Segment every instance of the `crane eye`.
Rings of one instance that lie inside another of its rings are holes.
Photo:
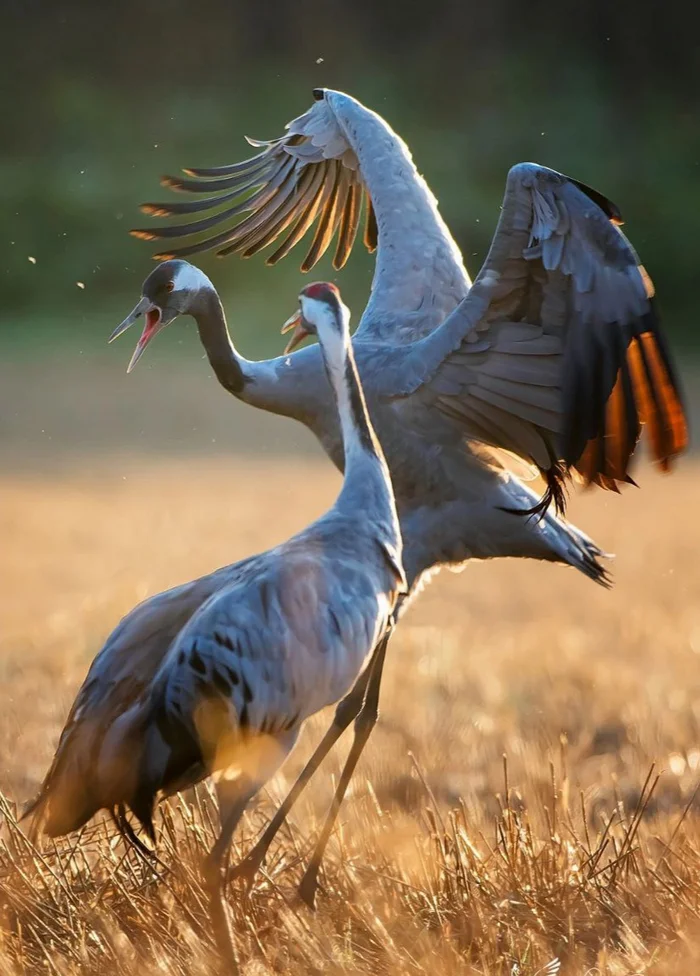
[[[165,286],[165,290],[168,292],[172,292],[174,288],[174,282],[172,281],[168,281]]]

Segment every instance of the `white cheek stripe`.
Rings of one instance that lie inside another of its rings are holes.
[[[174,290],[179,291],[181,290],[193,292],[204,288],[213,289],[213,286],[209,278],[200,269],[188,263],[178,269],[174,278]]]

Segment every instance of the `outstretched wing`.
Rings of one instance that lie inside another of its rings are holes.
[[[620,228],[621,218],[616,207],[595,190],[544,167],[524,162],[509,171],[501,217],[487,259],[468,296],[435,332],[408,348],[388,394],[420,399],[456,422],[470,438],[510,451],[537,465],[550,484],[548,496],[563,505],[562,481],[574,470],[587,482],[617,491],[617,483],[630,481],[629,467],[643,424],[647,427],[652,455],[665,470],[687,444],[688,432],[678,381],[654,308],[652,283]]]
[[[315,230],[311,245],[301,267],[304,272],[310,270],[326,252],[337,234],[333,266],[340,270],[348,259],[357,235],[364,198],[365,212],[364,242],[370,252],[377,247],[377,227],[372,204],[362,180],[356,156],[334,116],[329,102],[321,98],[304,114],[287,125],[287,135],[268,141],[248,139],[248,143],[262,151],[249,159],[226,167],[185,169],[188,178],[163,177],[162,185],[177,191],[208,195],[192,202],[143,204],[142,211],[154,217],[207,214],[187,223],[133,230],[132,235],[148,241],[168,241],[202,234],[222,225],[222,230],[181,247],[169,249],[155,255],[160,259],[188,256],[214,249],[222,256],[236,251],[246,258],[277,242],[277,247],[265,262],[272,266],[293,248],[314,224]]]
[[[337,270],[345,264],[356,240],[363,207],[365,211],[364,242],[370,252],[378,251],[370,298],[357,330],[358,335],[403,345],[437,327],[464,297],[471,285],[460,252],[439,214],[437,202],[417,170],[407,146],[384,119],[345,93],[317,88],[313,108],[288,125],[286,135],[268,142],[249,141],[262,151],[247,161],[217,168],[186,170],[187,178],[164,178],[164,184],[172,189],[205,196],[195,202],[146,204],[143,209],[153,217],[193,216],[192,221],[132,231],[138,238],[186,244],[161,251],[155,258],[182,257],[213,249],[221,256],[235,251],[246,258],[269,246],[268,264],[275,264],[309,233],[311,244],[300,268],[310,271],[336,239],[333,264]]]

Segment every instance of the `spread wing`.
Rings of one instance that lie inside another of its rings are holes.
[[[619,482],[630,481],[629,467],[643,424],[647,429],[652,456],[665,470],[688,443],[687,425],[677,377],[653,305],[653,285],[622,231],[618,208],[596,191],[545,167],[527,163],[513,167],[508,176],[501,216],[488,257],[470,293],[434,333],[409,347],[388,393],[419,400],[452,420],[471,438],[513,453],[536,465],[548,481],[547,504],[552,498],[563,507],[563,479],[576,470],[585,482],[616,490]]]
[[[246,258],[275,243],[276,247],[265,263],[272,265],[282,259],[314,225],[316,229],[308,252],[301,266],[307,272],[319,261],[337,235],[333,266],[340,270],[347,260],[356,238],[364,202],[365,216],[364,242],[370,252],[377,247],[377,226],[372,204],[360,174],[357,158],[334,116],[329,101],[321,99],[300,117],[287,124],[287,134],[269,141],[247,139],[260,152],[243,162],[212,168],[186,168],[187,178],[164,177],[161,184],[173,190],[205,196],[191,202],[145,203],[141,210],[154,217],[206,215],[188,222],[131,231],[134,236],[149,241],[170,241],[195,235],[200,238],[181,247],[169,248],[156,255],[158,259],[184,257],[214,249],[220,257],[236,251]],[[213,228],[220,228],[214,235],[200,236]]]

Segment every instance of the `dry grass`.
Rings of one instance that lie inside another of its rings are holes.
[[[317,915],[296,904],[293,888],[325,808],[343,752],[331,758],[296,811],[247,903],[230,890],[246,973],[539,974],[559,972],[575,974],[690,974],[700,962],[700,826],[694,792],[700,778],[700,579],[698,572],[697,467],[689,463],[671,480],[642,471],[643,490],[614,499],[595,494],[575,501],[573,516],[604,546],[617,553],[614,590],[608,593],[563,568],[515,562],[473,566],[460,576],[441,575],[415,604],[393,640],[383,693],[383,711],[330,849]],[[323,509],[339,482],[326,462],[141,460],[94,468],[78,464],[46,481],[35,474],[5,476],[0,483],[0,770],[5,824],[0,830],[0,973],[204,973],[212,969],[211,938],[198,877],[199,861],[212,836],[207,792],[172,805],[163,816],[159,864],[154,869],[122,849],[101,825],[40,854],[28,848],[13,822],[12,803],[29,797],[47,766],[70,701],[104,635],[142,596],[282,539]],[[298,750],[244,822],[235,853],[245,852],[328,720],[326,714],[310,725]]]

